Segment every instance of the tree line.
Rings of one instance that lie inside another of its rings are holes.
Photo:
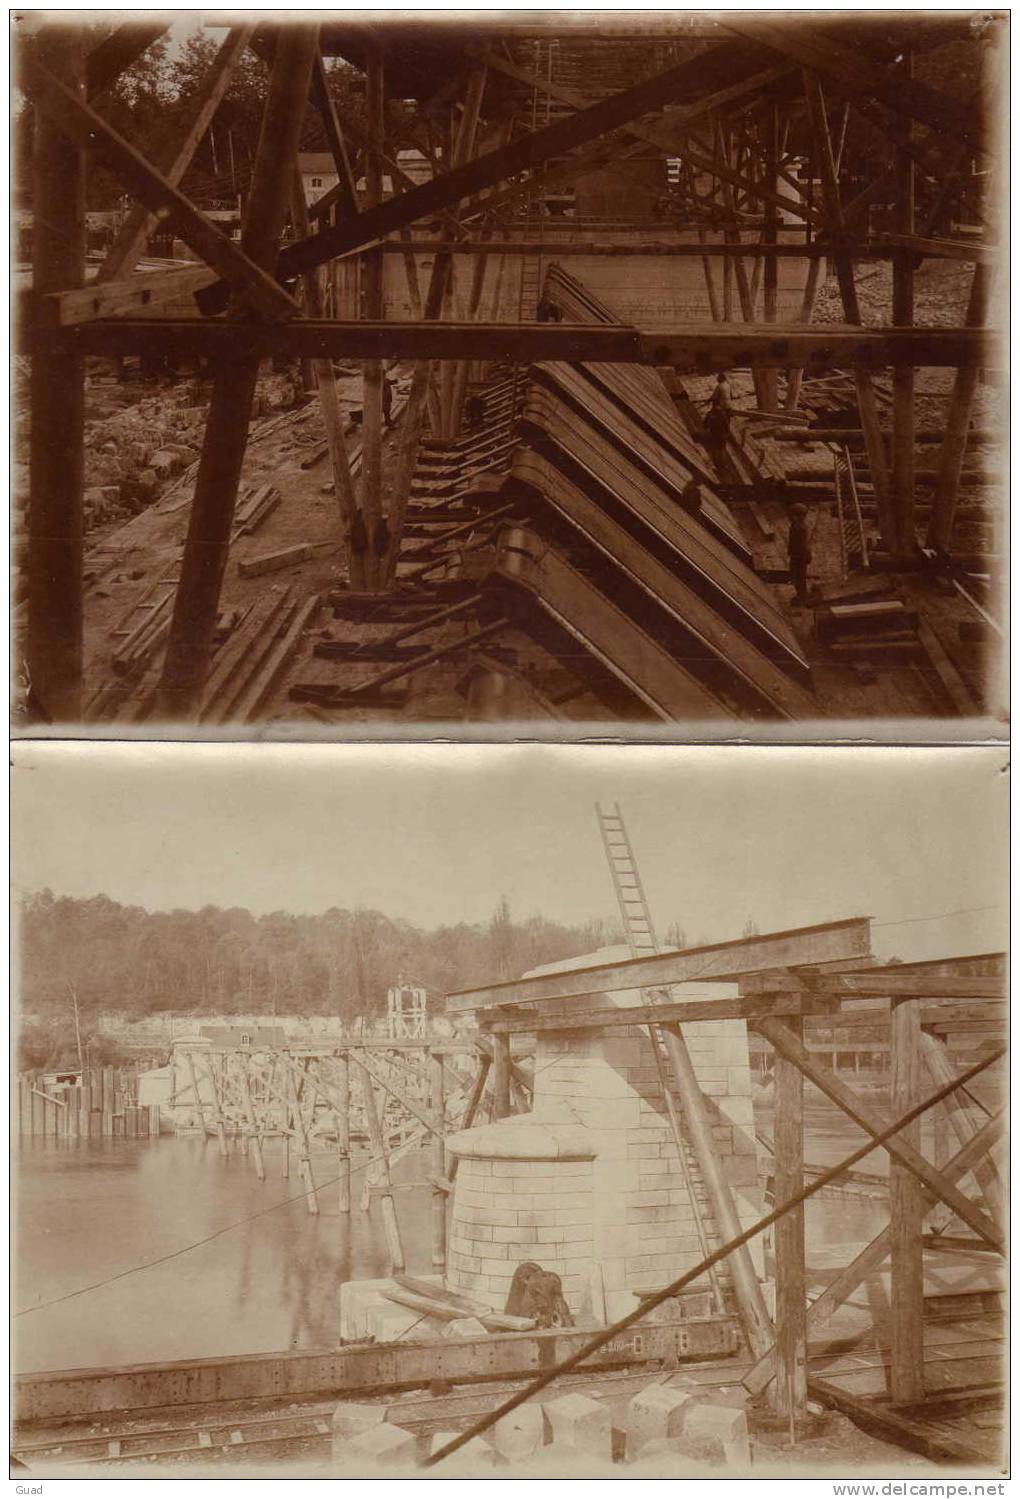
[[[346,1022],[385,1013],[387,989],[401,977],[424,985],[437,1002],[448,992],[498,978],[510,978],[540,964],[580,955],[622,939],[619,925],[599,919],[571,927],[534,915],[516,920],[502,898],[488,923],[443,925],[427,930],[377,910],[332,908],[318,915],[298,915],[281,910],[257,917],[245,908],[206,906],[199,910],[152,911],[122,904],[102,894],[86,899],[59,897],[46,889],[26,895],[19,908],[20,1010],[25,1014],[71,1020],[75,997],[83,1026],[93,1027],[100,1012],[116,1012],[132,1020],[156,1013],[199,1014],[241,1013],[332,1015]]]

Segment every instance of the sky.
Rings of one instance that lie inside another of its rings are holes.
[[[676,920],[691,944],[737,938],[750,918],[762,932],[859,915],[874,917],[875,952],[909,959],[1005,947],[1007,783],[1004,752],[986,748],[810,749],[736,747],[415,745],[371,746],[60,744],[16,745],[13,758],[12,827],[14,888],[86,897],[99,893],[150,909],[198,908],[205,904],[314,913],[333,907],[372,907],[422,926],[486,921],[504,893],[516,918],[536,913],[567,923],[615,915],[615,902],[594,813],[595,800],[621,803],[659,935]]]

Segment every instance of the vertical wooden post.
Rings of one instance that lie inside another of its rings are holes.
[[[221,358],[216,362],[213,390],[196,481],[159,696],[159,711],[164,717],[187,718],[200,699],[210,655],[259,366],[259,358]],[[241,247],[263,269],[272,269],[284,223],[294,161],[318,40],[318,26],[292,24],[280,29],[256,157]]]
[[[458,1126],[460,1130],[470,1128],[473,1124],[485,1090],[493,1060],[486,1052],[478,1052],[478,1069],[464,1114]],[[448,1179],[452,1181],[456,1178],[460,1158],[455,1155],[450,1161],[447,1168]]]
[[[207,1073],[213,1095],[214,1118],[220,1154],[226,1156],[228,1152],[224,1114],[219,1082],[216,1075],[216,1069],[212,1055],[206,1054]]]
[[[960,479],[967,443],[972,407],[980,376],[980,370],[975,364],[957,369],[947,413],[944,434],[939,453],[938,467],[927,536],[928,546],[944,551],[949,551],[958,498]],[[984,326],[987,316],[993,269],[989,265],[976,265],[965,317],[966,327]]]
[[[965,1100],[957,1094],[946,1099],[936,1112],[936,1126],[940,1123],[954,1134],[959,1145],[964,1147],[978,1131],[983,1121],[979,1110],[975,1107],[968,1107]],[[942,1087],[957,1075],[957,1070],[944,1043],[935,1036],[925,1033],[920,1037],[924,1066],[936,1087]],[[1001,1218],[1004,1212],[1004,1196],[1001,1182],[993,1161],[989,1157],[975,1163],[972,1172],[991,1216]],[[948,1138],[944,1145],[945,1158],[950,1154]]]
[[[765,167],[765,175],[768,192],[773,196],[777,190],[779,119],[777,106],[773,104],[766,119],[767,145]],[[775,323],[778,315],[778,257],[765,251],[764,260],[764,293],[763,314],[765,323]],[[770,412],[777,411],[778,370],[770,368],[762,371],[762,393],[764,409]],[[768,245],[774,245],[778,238],[778,208],[771,197],[764,205],[763,241]]]
[[[715,280],[711,257],[706,255],[701,257],[702,268],[705,281],[710,312],[713,322],[720,322],[722,315]],[[698,232],[699,241],[704,244],[706,240],[705,230],[699,227]]]
[[[912,366],[896,365],[892,371],[893,423],[892,489],[899,552],[906,557],[916,550],[914,485],[915,481],[915,372]],[[915,231],[915,212],[914,205],[915,171],[913,159],[909,153],[911,127],[905,123],[902,127],[905,142],[896,151],[896,174],[897,230],[911,236]],[[914,321],[914,257],[909,251],[901,251],[893,256],[892,321],[895,327],[911,327]],[[904,77],[912,77],[912,55],[908,52],[903,60]]]
[[[382,490],[383,362],[379,359],[365,360],[362,365],[363,393],[361,487],[361,504],[367,536],[367,548],[364,554],[366,585],[373,590],[382,582],[382,559],[385,553],[382,531]],[[365,206],[370,209],[382,201],[382,155],[384,143],[384,73],[381,52],[371,47],[366,58],[366,110],[369,145],[365,166]],[[364,317],[378,322],[383,316],[383,258],[380,249],[370,249],[361,258],[364,293]]]
[[[923,1285],[923,1251],[921,1241],[923,1202],[920,1184],[911,1170],[890,1156],[891,1266],[891,1325],[890,1394],[893,1402],[914,1402],[924,1397]],[[893,1000],[891,1009],[892,1105],[894,1117],[909,1111],[921,1098],[921,1033],[919,1000]],[[901,1131],[900,1138],[916,1148],[921,1146],[921,1121],[916,1121]]]
[[[509,1034],[504,1033],[494,1033],[492,1037],[493,1047],[493,1119],[507,1118],[511,1112],[510,1090],[511,1068],[511,1046]]]
[[[664,1025],[661,1030],[676,1080],[690,1139],[712,1208],[720,1241],[725,1241],[740,1234],[742,1230],[731,1185],[720,1164],[707,1105],[679,1026]],[[774,1334],[754,1267],[746,1245],[732,1254],[728,1262],[732,1276],[742,1323],[752,1355],[757,1360],[773,1346]]]
[[[306,1208],[310,1215],[318,1215],[319,1209],[310,1157],[310,1143],[295,1079],[296,1062],[286,1052],[281,1059],[285,1075],[284,1081],[285,1095],[289,1106],[290,1126],[297,1135],[299,1150],[299,1176],[306,1190]]]
[[[430,1106],[434,1130],[431,1142],[431,1161],[432,1173],[438,1178],[444,1178],[446,1170],[444,1068],[442,1053],[434,1054],[430,1052],[428,1057]],[[434,1185],[432,1195],[432,1263],[435,1270],[444,1270],[446,1261],[446,1192],[440,1187]]]
[[[237,1065],[239,1086],[243,1105],[250,1129],[248,1149],[255,1166],[257,1178],[261,1181],[265,1181],[265,1173],[260,1134],[247,1069],[246,1059],[238,1055],[235,1060]]]
[[[337,1082],[337,1106],[336,1119],[338,1170],[338,1212],[349,1215],[351,1203],[350,1107],[350,1074],[348,1053],[340,1052],[336,1058]]]
[[[806,1415],[807,1385],[807,1320],[804,1207],[794,1208],[776,1223],[774,1233],[776,1264],[776,1376],[772,1389],[776,1409],[793,1425]],[[803,1077],[796,1065],[777,1054],[775,1061],[775,1200],[780,1203],[802,1192],[804,1175],[803,1112]],[[803,1038],[803,1019],[790,1015],[784,1021],[800,1042]]]
[[[310,360],[311,372],[319,397],[319,402],[330,458],[335,497],[339,511],[343,538],[348,556],[350,586],[359,590],[364,587],[364,555],[352,546],[358,503],[347,450],[332,361],[324,358]],[[292,217],[298,238],[307,238],[311,232],[302,179],[295,158],[292,193]],[[305,307],[310,318],[321,318],[324,313],[318,270],[314,269],[304,277]]]
[[[804,83],[829,228],[834,240],[834,260],[846,321],[859,327],[863,322],[857,296],[852,255],[840,246],[846,227],[839,191],[838,175],[825,113],[824,100],[817,75],[805,70]],[[891,502],[889,464],[870,372],[855,366],[854,375],[856,392],[882,539],[886,547],[894,552],[897,548],[897,531]]]
[[[35,722],[75,722],[81,715],[83,608],[84,358],[67,341],[39,339],[32,354],[30,378],[31,430],[29,458],[30,488],[27,559],[28,581],[26,655],[29,717]],[[36,297],[85,285],[85,155],[81,147],[72,143],[42,109],[35,112],[33,167],[33,290]],[[84,99],[85,72],[84,27],[74,22],[43,25],[36,40],[40,63]]]
[[[358,1058],[354,1063],[361,1089],[370,1147],[374,1156],[379,1160],[383,1189],[380,1199],[380,1210],[390,1255],[392,1272],[402,1272],[405,1268],[405,1260],[392,1192],[388,1153],[384,1139],[371,1076]]]

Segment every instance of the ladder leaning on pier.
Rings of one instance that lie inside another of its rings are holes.
[[[632,848],[618,802],[609,813],[596,802],[596,812],[627,942],[634,957],[647,956],[659,951],[650,911]],[[670,1085],[663,1049],[665,1044],[659,1026],[649,1025],[647,1029],[670,1123],[682,1175],[694,1215],[700,1250],[704,1258],[708,1258],[710,1247],[698,1192],[697,1166],[690,1143],[685,1135]],[[714,1266],[709,1272],[714,1298],[719,1311],[724,1310],[721,1286]],[[669,996],[669,990],[642,990],[644,1002],[650,1004]]]

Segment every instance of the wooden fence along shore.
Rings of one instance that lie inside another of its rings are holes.
[[[94,1138],[105,1137],[146,1138],[159,1136],[160,1112],[158,1104],[140,1105],[137,1100],[139,1071],[135,1068],[106,1066],[85,1069],[79,1083],[55,1083],[44,1081],[44,1074],[30,1072],[19,1075],[12,1100],[13,1130],[19,1137],[40,1136],[71,1138]]]

